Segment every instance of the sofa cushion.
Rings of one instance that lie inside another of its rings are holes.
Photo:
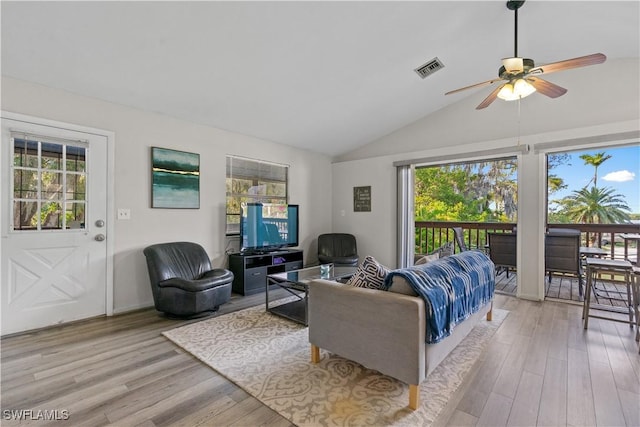
[[[381,264],[371,256],[366,256],[361,265],[357,269],[353,276],[347,281],[347,284],[357,287],[361,287],[373,289],[380,289],[383,287],[384,279],[391,270]]]
[[[429,255],[425,255],[419,258],[414,264],[415,265],[419,265],[426,264],[428,263],[439,259],[440,255],[439,253],[434,253]]]
[[[398,276],[394,276],[390,286],[388,289],[389,292],[397,293],[412,296],[418,296],[418,295],[404,277]]]
[[[411,296],[416,296],[418,295],[404,278],[400,276],[394,276],[388,291],[391,292],[403,294]],[[423,266],[431,262],[435,261],[439,259],[439,254],[435,252],[435,254],[416,256],[415,266]]]
[[[446,242],[445,244],[428,254],[431,255],[438,254],[439,258],[443,258],[454,254],[454,243],[453,241],[451,242]]]

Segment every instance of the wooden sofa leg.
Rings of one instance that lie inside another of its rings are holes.
[[[409,408],[413,410],[417,410],[419,403],[419,384],[410,384],[409,387]]]
[[[489,310],[486,315],[486,320],[488,321],[492,321],[492,317],[493,301],[491,302],[491,306]]]
[[[313,344],[311,344],[311,362],[315,364],[315,363],[319,363],[320,359],[320,348],[317,346]]]

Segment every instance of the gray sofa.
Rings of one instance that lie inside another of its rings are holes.
[[[455,327],[450,335],[436,344],[426,344],[425,337],[428,328],[424,299],[418,296],[403,278],[395,276],[389,291],[363,288],[325,280],[314,280],[309,287],[308,319],[312,362],[317,363],[320,359],[320,348],[331,352],[409,384],[409,408],[416,410],[419,404],[419,385],[434,368],[456,347],[478,322],[485,317],[491,321],[492,300],[485,304],[476,312]],[[490,260],[485,257],[492,272],[494,268]]]

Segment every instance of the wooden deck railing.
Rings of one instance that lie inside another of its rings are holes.
[[[455,241],[453,227],[461,227],[464,231],[464,239],[466,244],[469,249],[484,248],[487,240],[486,233],[491,232],[512,232],[515,226],[515,223],[488,223],[466,222],[446,222],[427,221],[423,222],[415,222],[415,236],[416,240],[415,253],[428,253],[450,241]],[[460,250],[456,244],[456,252]]]
[[[516,223],[492,223],[460,222],[416,221],[415,226],[415,253],[428,253],[441,246],[448,241],[455,241],[454,233],[452,227],[461,227],[464,231],[464,239],[468,249],[485,248],[487,240],[486,236],[488,232],[511,232],[515,229]],[[616,252],[616,243],[623,244],[617,236],[624,233],[640,233],[640,225],[636,224],[548,224],[547,228],[567,228],[576,229],[581,231],[582,246],[591,246],[600,247],[609,251],[609,258],[614,259],[622,259],[621,246]],[[456,252],[460,250],[457,243]]]

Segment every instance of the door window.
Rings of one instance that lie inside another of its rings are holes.
[[[85,214],[87,205],[86,194],[87,175],[86,170],[86,147],[82,142],[46,139],[24,134],[12,134],[13,151],[12,180],[12,210],[11,227],[13,231],[72,230],[85,228]]]

